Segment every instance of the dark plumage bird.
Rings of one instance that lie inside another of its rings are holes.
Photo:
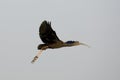
[[[38,45],[38,50],[40,50],[40,52],[36,55],[32,61],[33,64],[38,58],[43,50],[45,50],[49,48],[52,49],[64,47],[69,47],[73,46],[82,45],[89,46],[83,43],[79,43],[79,41],[70,41],[64,42],[57,37],[56,32],[52,29],[51,24],[51,22],[47,22],[46,20],[42,22],[39,29],[39,35],[44,44],[42,44]]]

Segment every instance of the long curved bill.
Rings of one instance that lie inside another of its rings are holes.
[[[33,63],[39,58],[42,53],[43,50],[39,50],[37,54],[31,62],[32,63]]]
[[[84,43],[80,43],[80,45],[83,45],[88,47],[89,49],[90,47],[90,46]]]

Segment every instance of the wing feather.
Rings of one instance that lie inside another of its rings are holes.
[[[41,39],[44,43],[53,43],[61,40],[57,37],[57,36],[55,31],[52,29],[51,24],[50,22],[45,21],[44,20],[40,26],[39,31],[39,35]]]

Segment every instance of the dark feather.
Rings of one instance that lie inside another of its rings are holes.
[[[57,36],[55,31],[52,29],[51,24],[50,22],[45,21],[44,20],[40,26],[39,31],[39,35],[41,39],[44,43],[54,43],[58,41],[60,41],[60,40]]]
[[[69,41],[65,42],[67,44],[71,44],[76,42],[74,41]]]

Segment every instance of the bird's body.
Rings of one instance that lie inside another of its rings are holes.
[[[83,43],[79,43],[79,41],[70,41],[64,42],[57,37],[56,32],[52,29],[51,24],[49,21],[48,23],[45,19],[45,22],[44,20],[40,26],[39,31],[39,35],[44,44],[42,44],[38,45],[38,50],[39,50],[54,49],[64,47],[68,47],[80,45],[86,45],[87,47],[87,45]],[[32,63],[36,61],[38,58],[38,56],[42,53],[38,53],[34,58],[32,61]]]

